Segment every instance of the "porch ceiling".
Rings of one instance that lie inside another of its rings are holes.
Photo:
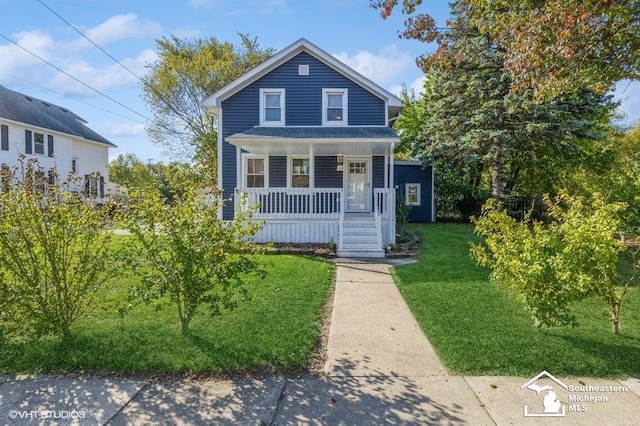
[[[308,155],[312,145],[314,155],[385,155],[390,154],[392,144],[399,144],[399,138],[393,130],[387,127],[336,127],[332,128],[322,127],[282,127],[278,128],[268,127],[264,128],[255,127],[227,137],[229,143],[251,153],[259,155]]]

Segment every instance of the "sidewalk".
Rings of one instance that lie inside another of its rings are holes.
[[[40,376],[34,377],[0,376],[0,424],[16,425],[27,424],[193,424],[467,424],[479,425],[538,424],[570,424],[631,425],[640,423],[640,379],[614,380],[579,378],[560,378],[565,384],[579,386],[626,386],[628,391],[593,394],[608,396],[608,402],[569,402],[567,393],[553,385],[563,406],[587,407],[587,412],[567,412],[564,418],[524,417],[523,410],[526,405],[531,412],[542,413],[543,393],[521,388],[533,378],[453,376],[447,373],[401,297],[385,264],[337,260],[338,271],[324,377],[305,377],[294,379],[276,377],[263,380],[188,380],[156,382],[133,378]]]

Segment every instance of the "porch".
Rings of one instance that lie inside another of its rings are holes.
[[[325,243],[333,242],[337,245],[338,256],[353,257],[384,257],[384,248],[395,241],[395,190],[390,188],[373,188],[372,193],[372,202],[369,210],[356,212],[347,211],[348,201],[344,188],[282,188],[241,188],[236,191],[236,208],[255,208],[253,219],[263,221],[263,227],[256,237],[256,242]],[[246,197],[246,203],[243,207],[239,201],[242,197]]]

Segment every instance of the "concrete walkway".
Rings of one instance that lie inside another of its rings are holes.
[[[162,425],[234,424],[328,424],[332,425],[381,424],[470,424],[477,425],[544,424],[640,425],[640,380],[636,378],[624,380],[608,380],[584,378],[562,378],[558,381],[567,386],[577,386],[578,390],[568,391],[547,377],[540,377],[536,383],[553,388],[564,409],[564,417],[525,417],[523,413],[543,414],[543,399],[546,389],[534,391],[522,387],[534,378],[453,376],[447,373],[401,297],[389,274],[387,265],[357,261],[337,260],[338,271],[324,377],[303,377],[295,379],[276,377],[263,380],[187,380],[158,382],[133,378],[41,376],[33,377],[0,376],[0,425],[43,424],[158,424]],[[607,401],[594,402],[595,397],[607,397]]]

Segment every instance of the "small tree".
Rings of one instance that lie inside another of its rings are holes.
[[[116,256],[110,248],[113,235],[110,231],[111,219],[107,211],[68,191],[73,188],[82,188],[76,178],[70,177],[59,183],[54,169],[46,178],[42,168],[36,160],[23,161],[23,165],[13,170],[5,168],[2,173],[2,190],[0,194],[0,314],[0,326],[10,334],[37,336],[48,334],[67,336],[71,333],[71,325],[90,311],[95,294],[106,285],[118,270]]]
[[[492,278],[517,291],[539,325],[550,326],[574,323],[575,319],[570,310],[570,303],[591,296],[599,296],[606,302],[614,327],[614,332],[619,333],[621,301],[628,292],[628,284],[622,292],[618,290],[619,281],[617,271],[619,256],[623,249],[621,242],[615,238],[620,222],[620,214],[625,206],[621,204],[606,204],[599,194],[594,194],[593,201],[588,204],[583,197],[572,197],[562,190],[556,199],[545,198],[550,222],[546,224],[531,219],[529,214],[524,221],[519,222],[508,216],[501,204],[494,200],[489,200],[483,209],[482,215],[474,220],[476,233],[485,237],[485,246],[472,245],[471,254],[482,266],[490,266]]]
[[[222,202],[219,192],[188,176],[178,173],[172,177],[172,187],[177,190],[170,203],[155,186],[142,191],[134,191],[131,195],[133,209],[126,225],[134,237],[132,242],[137,266],[142,273],[142,284],[135,289],[135,296],[147,301],[167,295],[175,305],[184,335],[188,335],[190,322],[205,303],[208,307],[211,315],[219,314],[221,309],[233,306],[234,297],[243,289],[243,274],[262,271],[255,255],[257,248],[250,241],[259,228],[258,224],[249,221],[253,211],[238,212],[232,221],[225,222],[217,217]]]

